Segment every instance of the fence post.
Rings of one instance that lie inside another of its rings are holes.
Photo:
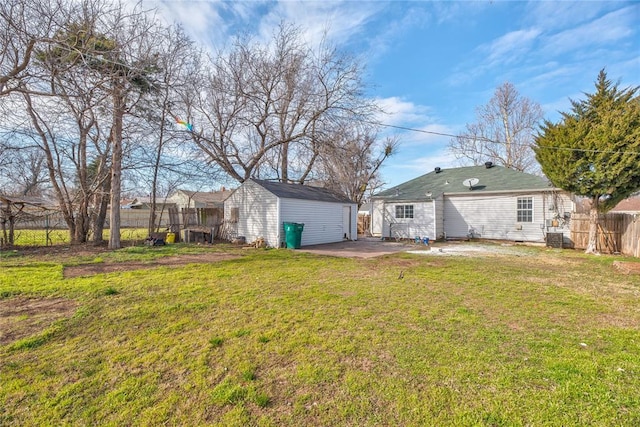
[[[45,216],[45,246],[49,246],[51,244],[52,246],[52,242],[50,236],[50,229],[49,216],[47,213]]]

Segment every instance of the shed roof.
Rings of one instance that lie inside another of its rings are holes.
[[[549,190],[553,188],[549,182],[544,178],[500,166],[491,165],[491,167],[481,166],[475,166],[436,170],[379,193],[374,198],[405,200],[420,200],[438,197],[443,194],[466,194],[517,191],[538,191]],[[474,178],[479,181],[471,189],[463,181]]]
[[[299,199],[306,200],[353,204],[355,203],[344,196],[337,194],[330,190],[325,188],[309,186],[300,184],[276,182],[256,179],[251,180],[276,196],[280,198]]]
[[[203,192],[183,190],[177,190],[182,192],[190,199],[196,202],[203,203],[219,203],[223,202],[229,197],[232,192],[231,190],[223,190],[212,192]]]

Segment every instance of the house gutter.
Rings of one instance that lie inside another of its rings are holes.
[[[387,203],[427,202],[429,202],[439,197],[464,196],[486,195],[507,194],[519,194],[542,193],[553,191],[570,194],[569,192],[555,187],[550,187],[545,189],[529,189],[507,190],[485,191],[478,191],[470,190],[463,192],[445,192],[434,195],[429,198],[396,198],[396,196],[380,197],[372,197],[371,200],[381,200]]]
[[[504,194],[524,193],[528,194],[533,192],[538,193],[542,193],[552,191],[557,191],[559,192],[570,193],[566,191],[559,188],[550,187],[543,189],[526,189],[508,190],[482,191],[476,191],[470,190],[467,192],[461,192],[443,193],[444,196],[465,196],[483,194],[481,195]]]

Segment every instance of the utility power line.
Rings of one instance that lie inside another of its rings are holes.
[[[493,143],[506,145],[505,141],[499,141],[480,136],[473,136],[457,135],[414,128],[387,124],[380,122],[373,122],[363,121],[367,123],[384,127],[397,129],[433,135],[467,139],[475,139]],[[543,147],[543,149],[548,149],[566,151],[590,153],[626,154],[633,155],[640,154],[640,150],[638,151],[603,150],[563,147]],[[524,146],[533,148],[533,144],[524,144],[512,143],[511,146]]]

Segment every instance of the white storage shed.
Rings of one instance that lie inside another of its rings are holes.
[[[295,184],[252,179],[246,181],[229,196],[225,202],[225,221],[232,234],[238,237],[242,236],[250,243],[262,237],[268,247],[283,247],[286,239],[283,223],[293,223],[304,224],[301,239],[301,246],[330,243],[357,239],[357,204],[324,188]]]

